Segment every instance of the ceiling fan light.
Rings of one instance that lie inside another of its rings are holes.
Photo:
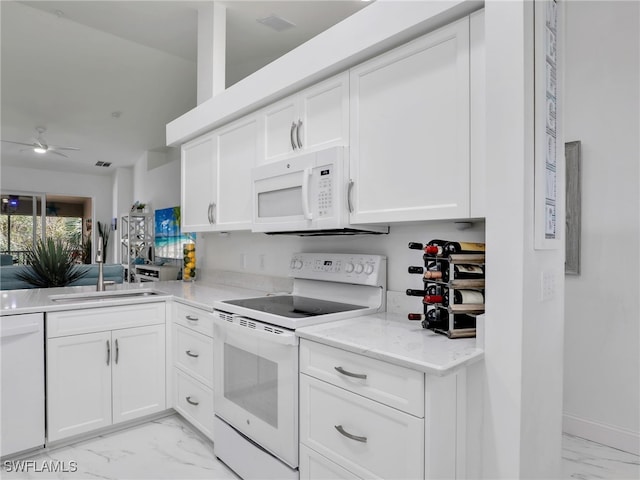
[[[34,152],[37,153],[42,154],[46,153],[47,149],[40,147],[34,147]]]

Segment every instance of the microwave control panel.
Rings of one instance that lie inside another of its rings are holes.
[[[378,255],[356,254],[335,254],[299,253],[293,255],[289,267],[289,276],[308,279],[379,286],[381,281],[386,280],[386,257]]]
[[[334,182],[333,165],[326,165],[324,166],[315,168],[313,178],[315,181],[315,194],[317,209],[317,216],[320,218],[332,216],[333,212],[334,194],[333,196],[334,186]]]

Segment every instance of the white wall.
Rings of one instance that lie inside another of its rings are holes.
[[[581,275],[566,277],[566,308],[564,406],[565,431],[636,453],[640,451],[640,415],[639,244],[639,110],[640,4],[636,2],[605,2],[573,1],[567,2],[566,141],[582,141],[582,230]]]
[[[145,203],[150,205],[150,211],[180,205],[180,149],[170,149],[166,151],[147,151],[136,163],[133,170],[133,200]]]

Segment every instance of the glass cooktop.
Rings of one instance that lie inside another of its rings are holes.
[[[231,304],[249,309],[289,318],[302,318],[349,311],[368,308],[363,306],[328,301],[313,298],[287,295],[278,295],[236,300],[225,301],[221,303]]]

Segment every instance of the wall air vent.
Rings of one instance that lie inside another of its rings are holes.
[[[97,161],[95,165],[96,166],[100,167],[104,167],[106,168],[111,166],[111,162],[109,162]]]
[[[283,31],[296,26],[295,24],[285,19],[274,14],[271,14],[270,16],[258,19],[256,21],[279,32]]]

